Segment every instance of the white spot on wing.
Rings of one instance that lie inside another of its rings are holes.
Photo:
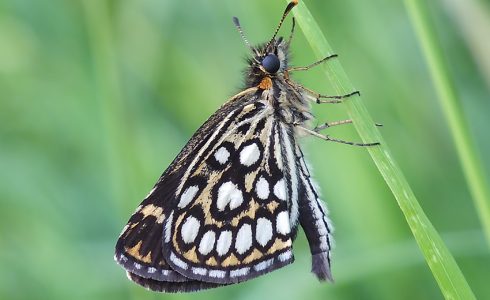
[[[257,162],[260,156],[260,151],[256,143],[254,143],[245,147],[244,147],[240,153],[240,163],[245,166],[250,166]]]
[[[238,253],[241,254],[245,253],[252,245],[252,232],[251,225],[249,224],[243,224],[241,228],[239,230],[237,234],[236,239],[235,247]]]
[[[209,271],[209,275],[210,277],[219,278],[224,278],[226,274],[226,272],[225,271],[215,270],[211,270]]]
[[[200,148],[199,152],[197,154],[193,159],[191,163],[188,167],[182,178],[188,178],[195,165],[199,160],[202,156],[202,155],[208,151],[208,148],[212,141],[214,141],[217,135],[220,134],[221,130],[227,123],[227,122],[234,113],[234,111],[231,111],[215,129],[212,135],[207,140],[206,144]],[[176,195],[179,195],[182,190],[185,181],[181,181],[176,191]]]
[[[230,277],[237,277],[246,276],[249,272],[250,268],[246,267],[247,268],[243,268],[235,270],[230,271]]]
[[[216,250],[218,254],[218,255],[222,256],[226,254],[228,252],[231,245],[232,239],[232,235],[231,231],[222,231],[220,235],[217,242]]]
[[[186,220],[181,229],[181,233],[183,241],[186,243],[190,243],[194,241],[198,233],[200,226],[200,222],[195,217],[191,216],[189,216]]]
[[[289,250],[283,253],[278,256],[278,259],[283,262],[289,260],[292,256],[292,252]]]
[[[273,234],[272,230],[273,230],[271,221],[265,218],[260,218],[257,220],[256,233],[256,239],[259,244],[263,246],[265,246],[271,239]]]
[[[254,266],[254,268],[256,271],[260,271],[264,270],[269,267],[273,264],[274,259],[269,259],[269,260],[261,262]]]
[[[188,187],[182,194],[178,205],[179,208],[182,208],[186,206],[192,201],[199,190],[198,186],[194,186],[196,185]]]
[[[331,248],[328,245],[327,237],[325,234],[324,236],[320,236],[319,239],[319,243],[320,241],[319,245],[320,249],[324,250],[328,250]]]
[[[206,275],[207,271],[207,270],[203,268],[199,268],[193,267],[192,270],[194,274],[204,276],[202,275]]]
[[[214,247],[216,236],[216,234],[212,231],[207,231],[203,236],[199,245],[199,247],[198,249],[201,254],[206,255],[211,251]]]
[[[287,211],[282,211],[277,215],[276,224],[276,228],[277,232],[283,235],[286,235],[290,233],[290,223],[288,213]]]
[[[268,199],[270,193],[270,189],[268,181],[262,177],[260,177],[256,184],[256,190],[257,196],[261,199],[265,200]]]
[[[169,217],[165,225],[165,242],[170,242],[171,236],[171,230],[173,219],[173,210]]]
[[[187,263],[186,263],[180,259],[172,252],[170,256],[170,260],[177,266],[183,269],[187,269],[188,267]]]
[[[286,190],[285,181],[286,180],[282,179],[275,184],[274,189],[274,193],[277,198],[284,201],[286,200]]]
[[[228,204],[230,205],[230,209],[234,209],[241,205],[243,201],[243,195],[236,185],[231,182],[226,182],[219,187],[218,193],[217,206],[220,211],[223,211]]]
[[[217,161],[221,164],[225,164],[227,162],[230,155],[229,151],[224,147],[220,147],[215,153],[214,156]]]

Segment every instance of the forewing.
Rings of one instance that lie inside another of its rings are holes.
[[[145,278],[150,278],[154,280],[178,282],[187,281],[187,278],[176,272],[168,265],[163,256],[162,249],[162,242],[163,223],[165,219],[164,207],[170,200],[166,192],[161,190],[163,186],[157,184],[144,200],[131,217],[120,236],[116,245],[115,260],[120,264],[128,271]],[[170,187],[172,181],[169,177],[164,180]]]
[[[192,162],[194,157],[198,156],[200,152],[213,147],[216,142],[215,137],[220,136],[229,131],[229,127],[237,116],[243,112],[244,107],[255,100],[255,89],[251,88],[237,95],[226,103],[201,126],[176,158],[160,178],[155,186],[131,217],[117,241],[115,252],[115,260],[127,270],[129,278],[139,284],[156,291],[190,291],[218,286],[214,284],[201,284],[182,275],[171,267],[163,255],[163,226],[171,211],[176,203],[175,195],[189,166]]]
[[[281,142],[283,133],[280,122],[275,118],[272,107],[263,102],[255,102],[244,107],[224,133],[214,136],[208,142],[211,146],[203,147],[187,167],[174,195],[176,201],[165,222],[165,240],[163,249],[164,257],[172,268],[187,277],[197,280],[222,284],[234,283],[252,278],[281,267],[293,261],[291,231],[288,182],[286,175]]]

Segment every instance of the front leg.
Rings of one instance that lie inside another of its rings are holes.
[[[338,57],[338,55],[336,54],[332,54],[316,62],[305,67],[292,67],[287,70],[288,72],[301,71],[306,71],[325,62],[330,59]]]
[[[349,98],[356,95],[359,96],[361,95],[359,91],[355,91],[348,94],[342,95],[323,95],[303,86],[303,85],[296,83],[293,82],[288,79],[285,80],[292,86],[296,88],[305,93],[307,98],[318,104],[335,104],[342,103],[344,99]],[[332,99],[330,100],[321,100],[323,99]]]

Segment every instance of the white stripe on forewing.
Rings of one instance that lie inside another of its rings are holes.
[[[273,126],[274,141],[274,160],[277,164],[277,167],[282,171],[284,170],[282,158],[281,145],[279,139],[278,124],[273,124],[276,126]]]
[[[229,121],[231,117],[237,110],[234,110],[228,114],[211,136],[203,147],[199,151],[197,155],[187,169],[185,173],[182,177],[181,181],[176,191],[176,196],[178,196],[182,189],[190,174],[194,168],[198,161],[200,161],[202,157],[207,155],[206,159],[213,153],[212,149],[208,149],[212,141],[216,139],[217,136],[225,124]],[[249,131],[256,127],[258,121],[262,119],[267,114],[270,109],[266,106],[264,110],[257,115],[242,121],[224,132],[219,140],[215,145],[216,147],[222,144],[228,137],[230,133],[236,131],[236,129],[245,124],[250,123],[255,119],[257,121],[250,127]],[[240,145],[244,141],[246,137],[240,141]]]
[[[235,113],[235,110],[234,110],[228,114],[225,118],[219,125],[213,133],[211,137],[207,140],[206,144],[201,148],[196,156],[186,170],[186,171],[182,177],[182,178],[176,191],[176,197],[180,194],[184,184],[196,164],[200,159],[202,155],[208,148],[215,138],[219,133],[223,127],[234,113]]]
[[[282,138],[284,145],[286,153],[287,165],[288,165],[291,185],[289,189],[291,192],[291,202],[290,219],[291,227],[294,227],[297,221],[299,212],[298,209],[298,179],[297,175],[298,175],[297,169],[296,158],[293,151],[294,147],[290,138],[284,125],[281,125],[282,133],[283,137]]]

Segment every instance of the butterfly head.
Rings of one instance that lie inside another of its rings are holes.
[[[280,69],[281,65],[280,61],[276,54],[272,53],[264,57],[264,58],[261,63],[261,64],[265,71],[272,74],[277,73],[278,70]]]
[[[287,55],[289,44],[285,42],[281,36],[277,40],[275,39],[270,43],[254,48],[255,49],[253,58],[250,60],[250,64],[255,73],[262,73],[262,75],[274,75],[281,72],[287,65]]]
[[[255,47],[251,46],[244,33],[239,22],[238,18],[234,17],[233,20],[241,36],[245,43],[250,49],[253,55],[249,62],[250,66],[249,75],[249,84],[253,86],[258,79],[259,83],[264,77],[274,76],[283,72],[287,66],[287,54],[291,38],[286,43],[282,37],[277,38],[277,35],[285,19],[291,10],[299,1],[294,0],[288,4],[276,29],[271,39],[266,43],[260,46]],[[294,18],[293,20],[293,30],[294,28]]]

